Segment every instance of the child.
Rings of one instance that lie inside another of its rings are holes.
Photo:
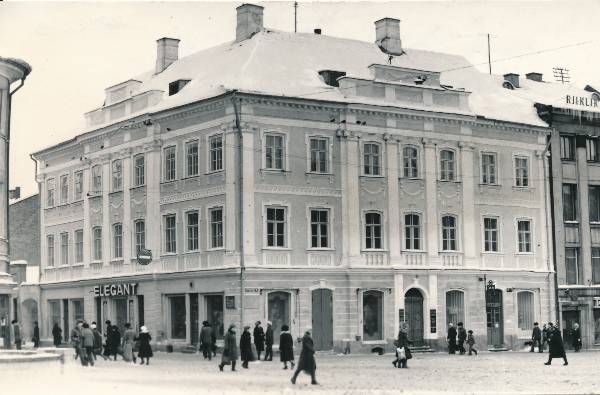
[[[469,330],[468,332],[467,343],[469,347],[469,351],[468,355],[472,355],[472,352],[474,352],[476,356],[477,354],[477,350],[473,347],[475,343],[475,341],[472,330]]]
[[[401,347],[396,349],[396,356],[397,358],[394,364],[398,368],[407,368],[407,359],[406,352],[404,347]]]

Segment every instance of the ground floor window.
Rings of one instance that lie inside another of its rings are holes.
[[[371,290],[369,291],[364,291],[362,300],[363,304],[363,340],[383,340],[383,292],[379,291]]]
[[[51,333],[53,328],[56,323],[60,326],[61,320],[61,308],[60,301],[58,300],[50,300],[52,301],[48,301],[49,313],[48,318],[49,316],[49,332],[47,333]]]
[[[74,324],[75,324],[79,321],[83,321],[84,319],[84,304],[82,299],[76,299],[72,301],[73,316]]]
[[[170,319],[170,339],[186,339],[186,323],[187,319],[186,312],[186,303],[184,294],[177,296],[173,296],[169,297]]]
[[[287,325],[291,327],[290,312],[291,298],[290,293],[282,291],[276,291],[268,293],[268,320],[272,322],[272,326],[274,331],[274,339],[279,339],[279,337],[282,325]]]
[[[593,310],[594,322],[594,343],[596,344],[600,344],[600,309],[595,309]]]
[[[217,339],[222,339],[224,334],[224,326],[223,295],[207,295],[205,296],[207,311],[207,322],[208,320],[217,335]]]
[[[459,290],[454,290],[446,292],[446,324],[452,323],[456,326],[460,322],[464,322],[464,292]]]
[[[518,326],[520,330],[526,330],[528,331],[533,329],[534,313],[534,296],[532,292],[526,291],[522,291],[524,292],[519,292],[517,297],[518,301]]]

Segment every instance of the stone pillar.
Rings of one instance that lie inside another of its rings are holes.
[[[256,252],[255,214],[254,199],[254,177],[255,173],[254,162],[254,150],[255,146],[254,139],[258,129],[249,125],[244,125],[242,129],[243,137],[243,180],[243,214],[244,234],[243,238],[244,245],[245,265],[252,265],[257,263]]]
[[[437,164],[436,147],[435,143],[427,139],[423,139],[424,151],[424,161],[425,187],[426,209],[425,217],[426,241],[428,255],[431,264],[431,258],[436,260],[438,256],[438,237],[437,192]]]
[[[388,192],[387,201],[388,205],[387,209],[388,213],[388,242],[390,257],[391,264],[400,264],[400,252],[401,250],[399,194],[398,145],[397,141],[388,140],[387,145],[387,194]]]
[[[128,149],[122,152],[123,196],[123,220],[122,224],[123,234],[123,259],[125,264],[130,264],[132,259],[135,255],[135,250],[132,254],[133,224],[131,218],[131,197],[130,193],[132,169],[131,160],[131,150]]]
[[[579,266],[584,270],[578,269],[581,276],[578,284],[586,285],[592,280],[591,259],[591,238],[589,220],[589,208],[588,197],[589,193],[588,178],[587,157],[585,139],[577,137],[578,142],[576,150],[577,168],[577,181],[579,214],[581,251],[579,255]],[[580,141],[583,141],[580,147]]]
[[[347,175],[342,190],[347,202],[347,211],[345,214],[348,220],[347,224],[348,238],[348,261],[349,265],[358,264],[361,260],[361,228],[360,193],[360,150],[358,137],[354,136],[349,136],[346,141],[347,162]]]
[[[108,266],[112,257],[111,244],[111,229],[109,197],[111,182],[111,167],[110,160],[107,156],[102,159],[102,235],[102,259],[104,268]]]
[[[90,177],[91,171],[88,162],[87,165],[83,170],[82,175],[82,186],[83,208],[83,260],[85,266],[89,266],[91,261],[91,231],[90,224],[91,220],[90,215],[89,193],[91,181]]]
[[[469,144],[460,143],[460,154],[462,182],[462,248],[464,252],[464,265],[467,267],[475,267],[477,264],[477,252],[476,243],[472,241],[472,237],[476,234],[476,226],[474,198],[474,185],[473,146]]]
[[[539,195],[539,199],[540,207],[539,211],[540,223],[536,234],[540,235],[538,240],[542,243],[541,254],[542,258],[536,260],[536,269],[540,269],[544,271],[551,271],[549,256],[553,255],[548,253],[551,246],[549,240],[552,230],[549,225],[551,220],[548,216],[550,213],[550,200],[547,166],[547,154],[542,151],[536,151],[537,164],[538,166],[537,172]]]
[[[154,264],[160,264],[160,257],[162,253],[161,239],[160,235],[162,219],[160,209],[160,192],[161,170],[161,152],[162,142],[160,139],[160,125],[153,124],[149,126],[147,130],[148,136],[153,137],[153,141],[149,144],[145,146],[146,150],[146,209],[146,246],[152,253]]]

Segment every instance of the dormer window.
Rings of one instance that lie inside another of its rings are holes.
[[[190,80],[177,80],[170,83],[169,84],[169,96],[177,94]]]
[[[323,79],[326,84],[333,87],[339,87],[339,85],[338,78],[342,77],[346,75],[346,72],[331,70],[322,70],[318,72],[320,73],[319,74]]]

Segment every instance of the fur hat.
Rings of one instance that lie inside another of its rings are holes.
[[[142,326],[140,329],[141,333],[147,333],[149,332],[146,326]]]
[[[283,325],[281,329],[283,331],[289,331],[289,326],[287,325]]]

